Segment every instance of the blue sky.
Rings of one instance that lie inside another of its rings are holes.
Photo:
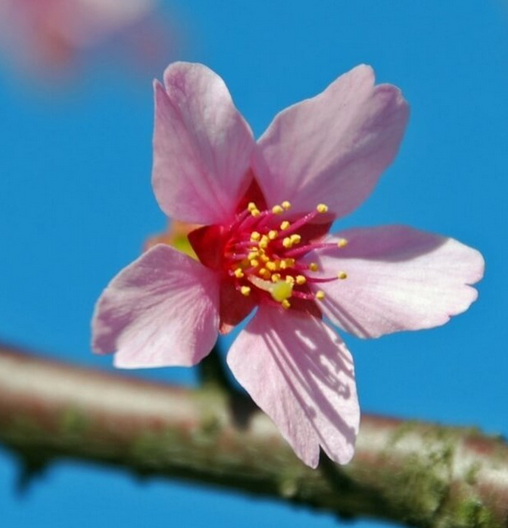
[[[482,251],[487,263],[485,279],[479,284],[480,298],[468,312],[435,330],[400,334],[366,342],[344,335],[354,355],[362,409],[367,411],[482,427],[486,432],[508,434],[506,390],[508,367],[505,345],[508,336],[506,271],[508,228],[506,203],[508,156],[508,8],[500,1],[430,0],[412,3],[403,0],[235,1],[176,0],[165,3],[166,15],[186,37],[176,58],[203,62],[222,75],[256,135],[260,135],[278,111],[325,88],[335,78],[360,62],[373,65],[379,82],[398,84],[411,106],[411,120],[399,155],[367,202],[340,223],[343,227],[401,223],[454,237]],[[162,69],[136,75],[101,56],[97,64],[88,63],[66,87],[44,88],[4,67],[0,74],[0,240],[2,244],[0,300],[0,339],[39,350],[54,357],[110,370],[112,359],[93,356],[89,349],[89,321],[95,300],[112,276],[138,255],[143,239],[166,225],[151,192],[152,76],[162,77]],[[57,464],[20,501],[12,486],[17,471],[13,460],[0,451],[0,508],[7,527],[105,527],[115,523],[130,528],[148,520],[152,528],[167,526],[278,526],[329,528],[338,524],[331,516],[189,485],[156,481],[142,484],[120,473],[72,463]],[[138,374],[171,382],[192,383],[191,369],[162,369]],[[382,526],[376,522],[360,521],[358,527]]]

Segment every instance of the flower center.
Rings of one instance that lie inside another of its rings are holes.
[[[244,210],[238,214],[236,219],[229,229],[229,237],[224,247],[222,265],[224,270],[234,282],[235,288],[245,296],[250,296],[255,290],[272,302],[279,303],[285,309],[291,308],[292,299],[301,299],[309,301],[322,300],[325,292],[319,290],[312,292],[308,284],[327,282],[348,277],[345,272],[340,272],[334,277],[327,278],[312,276],[320,271],[317,262],[308,264],[301,262],[301,258],[312,250],[327,247],[337,247],[336,243],[324,243],[312,240],[304,229],[315,217],[328,211],[328,207],[323,204],[318,204],[315,210],[292,221],[283,219],[283,215],[292,207],[287,200],[278,205],[261,211],[254,202],[250,202]],[[340,240],[338,246],[343,247],[347,244],[347,240]]]

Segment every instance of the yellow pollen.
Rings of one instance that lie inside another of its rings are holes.
[[[296,282],[298,285],[302,285],[306,283],[306,277],[302,275],[297,275],[296,278]]]
[[[273,240],[277,238],[278,234],[279,233],[275,230],[270,230],[268,234],[268,238],[271,240]]]
[[[268,246],[269,242],[269,238],[265,235],[263,235],[259,243],[259,247],[263,249],[266,249]]]
[[[236,268],[238,269],[234,270],[234,274],[237,278],[241,278],[244,277],[244,274],[242,269],[240,268]]]
[[[258,274],[262,277],[266,279],[270,279],[271,277],[271,273],[265,268],[261,268],[258,272]]]
[[[337,245],[340,249],[341,248],[345,247],[348,243],[349,242],[345,239],[342,238],[338,240]]]
[[[290,226],[290,222],[288,221],[283,221],[280,225],[280,229],[283,230],[288,229]]]
[[[281,304],[283,308],[287,310],[288,309],[289,309],[291,305],[288,300],[284,299],[286,300],[283,300]]]
[[[287,258],[280,261],[280,268],[282,269],[286,269],[290,268],[295,264],[295,260],[291,258]]]
[[[252,251],[248,254],[247,259],[250,261],[259,257],[259,252],[257,250],[253,250],[255,251]]]
[[[259,215],[261,214],[259,210],[260,209],[252,209],[250,212],[253,217],[261,216]]]
[[[257,209],[257,205],[253,202],[249,202],[247,208],[248,211],[253,211],[251,210]]]
[[[309,269],[314,272],[318,271],[318,267],[317,263],[313,262],[309,264]]]
[[[291,203],[289,201],[285,201],[281,203],[282,207],[286,210],[289,210],[291,207]]]
[[[328,206],[327,206],[324,204],[318,204],[316,208],[316,210],[320,213],[326,213],[328,210]]]
[[[322,290],[318,290],[315,295],[316,299],[321,300],[323,300],[325,298],[325,294]]]
[[[294,234],[290,237],[292,244],[297,244],[301,242],[301,236],[298,234]]]
[[[285,278],[286,282],[290,284],[294,284],[295,282],[295,278],[293,276],[289,275],[288,274]]]
[[[281,279],[281,275],[278,273],[274,273],[271,278],[272,282],[277,282]]]
[[[286,248],[288,249],[292,247],[293,243],[290,237],[285,237],[283,240],[282,245]]]
[[[266,262],[266,268],[271,271],[275,271],[277,268],[276,263],[273,261],[270,261]]]
[[[247,286],[242,286],[240,289],[241,294],[245,296],[249,296],[251,291],[251,288]]]
[[[261,255],[260,256],[261,260],[266,263],[267,262],[270,260],[268,256],[265,255],[267,254],[263,254]]]
[[[284,211],[283,207],[279,205],[276,205],[272,207],[272,213],[275,214],[280,214]]]
[[[254,232],[251,233],[251,237],[249,238],[253,241],[257,241],[260,240],[261,236],[259,232],[254,231]]]
[[[342,280],[346,279],[347,277],[347,273],[343,271],[342,271],[338,273],[338,278]]]
[[[250,263],[252,267],[258,267],[259,265],[259,261],[255,259],[251,259],[253,260],[250,260]]]

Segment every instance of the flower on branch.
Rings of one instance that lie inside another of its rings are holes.
[[[97,303],[93,324],[93,348],[98,353],[116,352],[114,365],[125,368],[195,365],[210,352],[220,332],[225,334],[255,310],[254,316],[232,344],[226,361],[238,381],[273,420],[299,457],[312,468],[318,465],[320,446],[333,461],[346,464],[352,457],[359,424],[359,410],[352,357],[331,324],[365,339],[397,331],[421,329],[444,324],[451,316],[465,311],[478,295],[471,286],[483,276],[483,259],[479,253],[455,240],[401,226],[354,229],[328,234],[333,221],[351,212],[369,196],[383,171],[396,156],[408,118],[408,106],[397,87],[386,84],[375,86],[372,68],[362,65],[336,79],[322,94],[281,111],[258,141],[235,106],[222,79],[202,64],[174,63],[164,73],[164,86],[155,81],[155,114],[153,188],[161,209],[171,218],[201,226],[187,235],[197,260],[165,244],[155,245],[113,279]]]

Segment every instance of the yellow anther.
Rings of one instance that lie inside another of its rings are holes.
[[[288,258],[280,261],[280,268],[282,269],[286,269],[290,268],[294,265],[295,261],[294,259]]]
[[[281,279],[281,275],[278,273],[274,273],[271,278],[272,282],[277,282]]]
[[[313,262],[309,264],[309,270],[310,270],[314,272],[318,271],[318,267],[317,263]]]
[[[259,210],[260,209],[252,209],[250,212],[253,217],[261,216],[259,215],[261,214]]]
[[[272,207],[272,213],[276,214],[280,214],[284,211],[283,207],[279,205],[276,205]]]
[[[294,234],[290,236],[290,237],[292,244],[297,244],[301,242],[301,236],[298,234]]]
[[[338,273],[338,278],[342,280],[346,279],[347,277],[347,273],[343,271],[342,271]]]
[[[295,282],[295,278],[293,276],[289,275],[288,274],[285,278],[286,282],[290,284],[294,284]]]
[[[253,267],[258,267],[259,265],[259,261],[257,259],[254,259],[250,260],[250,265]]]
[[[285,201],[281,203],[282,207],[286,210],[289,210],[291,207],[291,203],[289,201]]]
[[[238,278],[243,278],[244,276],[243,270],[240,268],[236,268],[238,269],[234,270],[234,275]]]
[[[259,232],[254,231],[254,232],[251,233],[251,237],[249,238],[253,241],[257,241],[260,240],[261,236]]]
[[[253,202],[249,202],[248,207],[247,205],[247,210],[250,211],[257,209],[257,207],[255,203]]]
[[[306,277],[302,275],[297,275],[296,278],[296,282],[298,285],[302,285],[306,283]]]
[[[249,296],[251,291],[251,288],[247,286],[242,286],[240,289],[241,294],[245,296]]]
[[[324,204],[318,204],[316,208],[316,210],[320,213],[326,213],[328,210],[328,206],[327,206]]]
[[[258,274],[265,279],[270,279],[271,277],[271,273],[265,268],[260,268],[262,269],[258,270]]]
[[[259,252],[257,251],[252,251],[248,254],[247,259],[250,261],[259,257]]]
[[[293,243],[290,237],[285,237],[283,240],[282,245],[286,248],[288,249],[292,247]]]
[[[346,239],[342,238],[338,240],[337,245],[340,249],[341,248],[345,247],[348,243],[348,241]]]
[[[259,243],[259,247],[263,249],[266,249],[268,246],[269,242],[269,238],[265,235],[263,235]]]
[[[265,263],[269,261],[270,260],[268,256],[267,257],[264,253],[260,255],[260,259]]]
[[[325,298],[325,294],[322,290],[318,290],[315,295],[316,299],[321,300],[323,300]]]
[[[287,301],[286,299],[281,302],[282,307],[287,310],[288,309],[289,309],[291,305],[288,300]]]
[[[276,263],[273,261],[267,261],[265,265],[267,269],[271,271],[275,271],[277,268]]]
[[[289,228],[290,226],[290,222],[288,221],[283,221],[280,225],[280,229],[283,230],[285,230]]]
[[[279,233],[275,230],[270,230],[268,234],[268,236],[269,240],[273,240],[277,238],[278,234]]]

